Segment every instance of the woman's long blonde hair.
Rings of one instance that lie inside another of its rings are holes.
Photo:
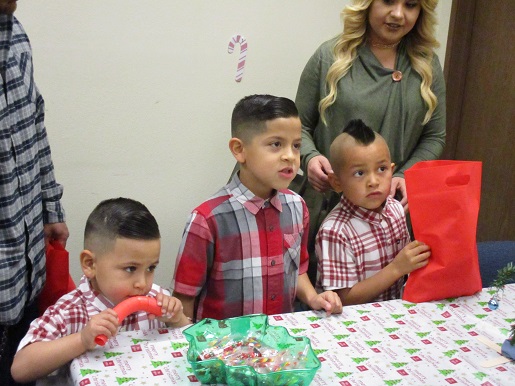
[[[337,85],[340,79],[347,74],[357,56],[357,48],[365,42],[368,23],[368,13],[370,5],[375,0],[354,0],[352,5],[345,7],[341,14],[344,25],[343,33],[339,37],[333,49],[335,61],[329,69],[326,78],[326,83],[328,90],[328,95],[319,102],[319,108],[322,121],[326,123],[325,115],[326,111],[335,101],[337,97]],[[439,0],[420,0],[421,12],[413,29],[403,38],[407,48],[407,52],[414,70],[421,76],[422,80],[420,88],[422,97],[428,107],[423,124],[428,122],[437,105],[437,98],[430,88],[433,79],[432,64],[434,49],[440,45],[434,37],[436,21],[435,9]]]

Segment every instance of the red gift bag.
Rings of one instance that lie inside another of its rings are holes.
[[[476,238],[477,223],[480,201],[482,162],[473,161],[461,161],[440,160],[419,162],[405,172],[405,178],[413,231],[416,239],[425,243],[431,247],[431,254],[428,265],[411,273],[408,278],[403,294],[403,300],[414,302],[422,302],[475,294],[482,289],[478,258]]]
[[[57,301],[60,297],[76,288],[75,284],[69,274],[69,253],[59,242],[53,241],[47,245],[46,252],[46,281],[42,291],[39,296],[38,301],[39,314],[43,314],[46,309]]]

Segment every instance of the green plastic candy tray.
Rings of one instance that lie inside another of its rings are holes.
[[[198,380],[204,384],[227,384],[233,386],[240,385],[251,386],[255,385],[264,386],[287,386],[294,385],[306,386],[310,384],[321,364],[313,351],[310,341],[307,337],[299,337],[291,336],[285,327],[279,326],[269,326],[268,321],[268,315],[257,314],[220,320],[207,318],[185,329],[183,333],[189,343],[187,358]],[[236,341],[251,338],[255,339],[276,350],[288,350],[292,353],[306,352],[305,360],[302,361],[302,368],[289,369],[270,372],[265,374],[259,373],[251,366],[247,365],[233,366],[225,364],[222,360],[217,358],[200,360],[200,355],[204,350],[208,349],[227,336]]]

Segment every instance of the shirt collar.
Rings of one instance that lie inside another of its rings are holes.
[[[255,216],[259,211],[261,209],[265,207],[269,204],[274,207],[280,212],[282,212],[282,205],[276,190],[273,196],[266,200],[262,198],[257,196],[253,193],[241,182],[239,178],[238,173],[236,173],[230,182],[226,187],[228,193],[244,206],[248,210]]]
[[[113,308],[114,306],[107,298],[98,292],[93,289],[89,280],[85,275],[83,275],[79,284],[79,289],[87,300],[91,304],[100,312],[108,308]]]
[[[391,208],[393,197],[388,196],[381,212],[377,212],[355,205],[349,201],[343,194],[340,203],[343,209],[358,218],[370,223],[380,223],[384,217],[391,217],[393,213]]]

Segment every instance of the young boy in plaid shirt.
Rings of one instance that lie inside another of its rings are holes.
[[[340,201],[323,222],[318,232],[315,245],[318,261],[318,274],[317,287],[337,292],[344,305],[358,304],[400,298],[404,275],[426,265],[430,254],[430,247],[418,241],[410,242],[403,206],[389,195],[394,165],[391,161],[389,150],[385,140],[359,120],[352,120],[338,137],[332,143],[330,149],[330,161],[333,171],[327,175],[334,191],[343,193]]]
[[[342,309],[340,299],[332,290],[318,295],[307,276],[308,256],[306,247],[309,222],[309,215],[303,198],[286,189],[297,173],[300,163],[301,125],[294,102],[289,99],[267,95],[251,95],[238,102],[233,111],[231,126],[232,136],[229,142],[231,152],[239,164],[239,171],[230,182],[209,199],[193,210],[185,228],[176,263],[176,268],[172,285],[174,295],[182,301],[186,315],[196,320],[207,318],[220,319],[258,313],[273,314],[293,312],[296,297],[313,309],[324,309],[329,313],[340,313]]]
[[[85,230],[84,250],[80,254],[80,262],[84,274],[77,289],[62,297],[39,318],[33,321],[26,336],[21,341],[11,369],[13,378],[19,382],[26,382],[45,377],[58,369],[57,375],[50,380],[50,384],[64,384],[68,371],[64,366],[83,353],[96,347],[95,337],[102,334],[109,338],[115,336],[120,326],[124,330],[154,329],[167,326],[180,327],[191,323],[182,311],[182,305],[178,299],[168,296],[165,290],[153,283],[154,271],[159,263],[160,247],[160,233],[156,220],[144,205],[136,201],[123,198],[102,201],[94,210],[88,218]],[[112,308],[125,299],[139,295],[154,296],[161,307],[163,316],[157,318],[142,311],[129,315],[119,326],[117,314]]]

